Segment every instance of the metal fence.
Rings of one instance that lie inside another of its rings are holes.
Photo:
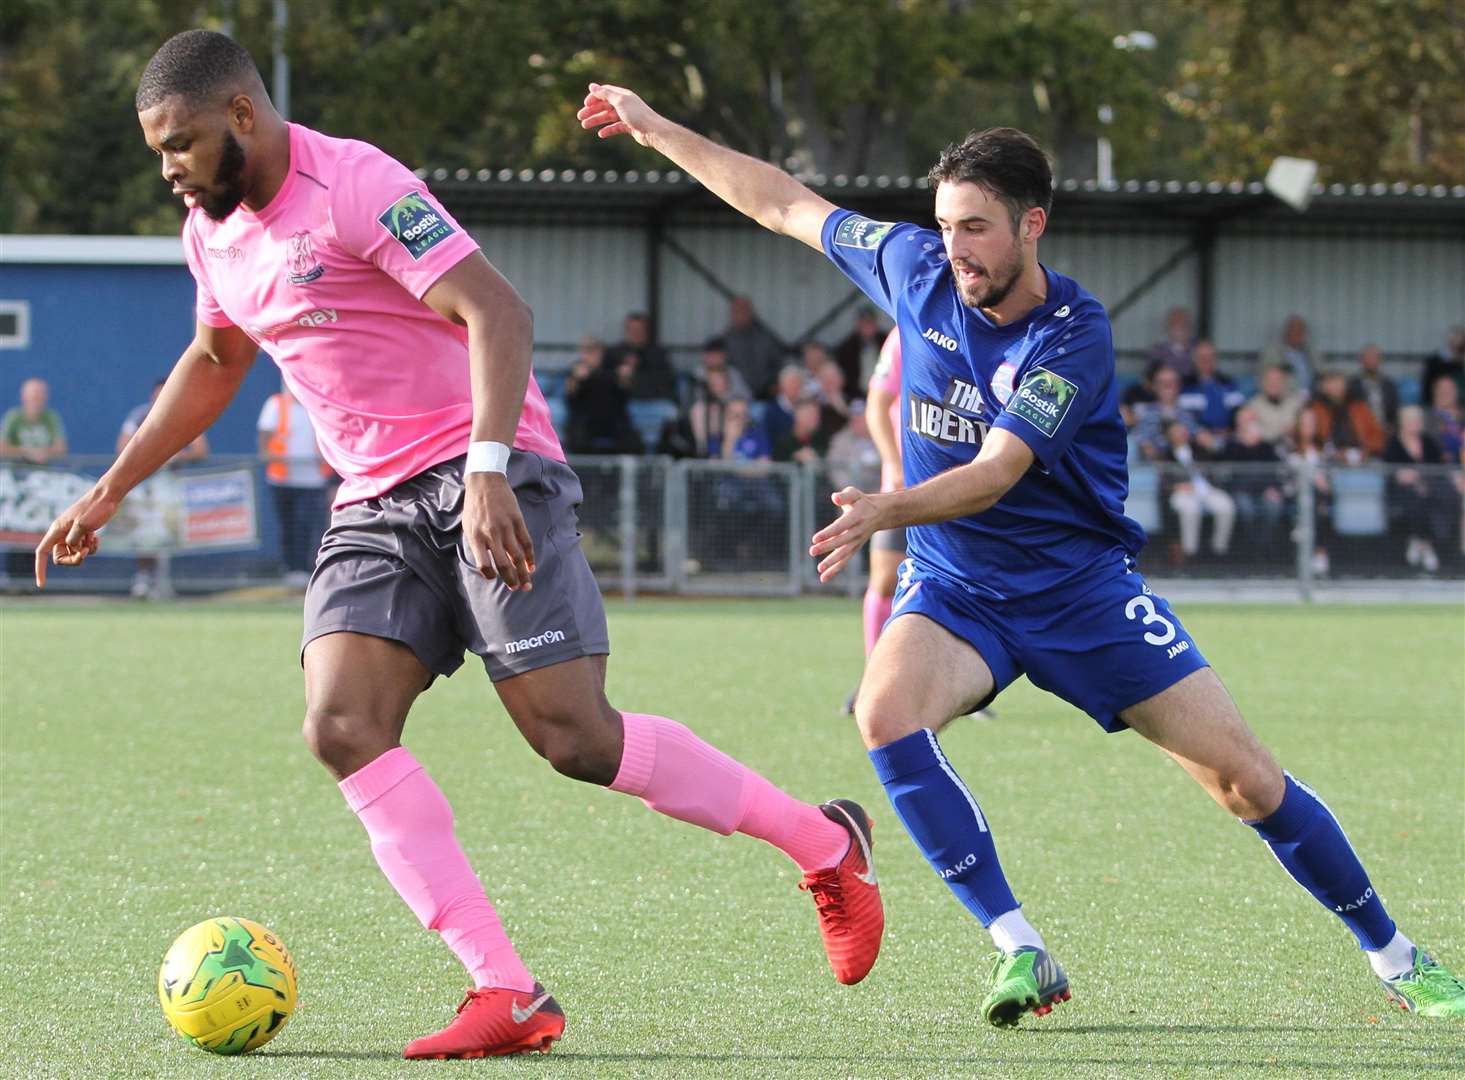
[[[1455,466],[1330,465],[1295,460],[1272,464],[1132,465],[1127,510],[1150,537],[1140,565],[1154,579],[1221,583],[1232,592],[1241,582],[1258,582],[1305,597],[1336,583],[1465,580],[1462,546],[1462,472]],[[827,585],[820,584],[807,548],[809,537],[836,514],[828,496],[838,483],[871,483],[872,476],[830,476],[825,464],[742,463],[645,457],[573,457],[584,490],[580,519],[584,550],[606,591],[736,595],[853,594],[865,586],[862,560]],[[127,520],[104,536],[102,554],[51,579],[60,590],[114,591],[136,586],[141,573],[152,577],[149,595],[218,591],[282,581],[286,546],[268,480],[254,458],[217,456],[206,464],[168,471],[155,485],[129,498]],[[41,469],[12,461],[0,464],[0,539],[12,592],[29,587],[29,554],[39,530],[109,464],[108,459],[71,459]]]

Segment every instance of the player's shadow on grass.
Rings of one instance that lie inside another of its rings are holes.
[[[259,1051],[250,1056],[258,1059],[295,1058],[328,1059],[373,1061],[384,1060],[401,1060],[400,1053],[387,1050],[375,1051],[359,1051],[327,1049],[323,1050],[293,1049],[289,1050]]]

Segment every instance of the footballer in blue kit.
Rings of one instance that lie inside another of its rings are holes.
[[[1465,984],[1398,930],[1333,813],[1311,788],[1283,771],[1258,739],[1178,618],[1135,569],[1144,531],[1122,511],[1127,493],[1126,438],[1119,412],[1110,322],[1101,304],[1076,282],[1042,265],[1036,253],[1051,210],[1052,176],[1047,158],[1029,135],[1008,127],[976,131],[945,149],[929,175],[938,230],[872,219],[838,208],[776,167],[711,142],[663,118],[626,88],[591,84],[578,118],[603,137],[626,134],[669,158],[728,204],[765,227],[819,250],[895,320],[901,333],[904,489],[874,494],[848,487],[832,496],[843,513],[811,541],[823,581],[837,573],[875,531],[907,527],[908,551],[890,617],[867,662],[854,712],[873,767],[904,827],[942,881],[990,934],[998,950],[980,1012],[994,1026],[1012,1026],[1027,1012],[1042,1016],[1071,995],[1067,975],[1023,913],[1002,870],[987,816],[942,750],[936,735],[951,718],[984,705],[1021,674],[1086,712],[1109,732],[1132,728],[1166,752],[1222,807],[1256,831],[1286,871],[1352,932],[1391,1001],[1426,1016],[1465,1018]]]

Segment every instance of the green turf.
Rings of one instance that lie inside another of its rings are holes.
[[[1022,683],[1001,698],[999,720],[958,723],[943,742],[982,802],[1016,891],[1071,975],[1074,1001],[1012,1033],[979,1022],[988,941],[926,867],[892,816],[852,729],[835,711],[858,670],[858,607],[847,601],[613,603],[611,697],[623,707],[669,713],[805,798],[851,795],[873,809],[889,923],[881,962],[864,985],[842,989],[831,980],[793,865],[758,841],[710,836],[646,811],[638,802],[556,777],[522,744],[473,665],[431,691],[414,712],[407,740],[454,802],[462,840],[527,960],[567,1008],[568,1035],[550,1057],[437,1065],[397,1060],[403,1042],[448,1020],[465,980],[444,946],[419,928],[375,868],[360,828],[299,740],[298,612],[278,607],[12,604],[0,611],[3,716],[0,887],[0,1076],[363,1077],[440,1074],[582,1077],[775,1077],[1424,1075],[1465,1072],[1465,1026],[1401,1015],[1386,1004],[1348,933],[1283,874],[1249,829],[1232,822],[1138,736],[1107,736],[1070,708]],[[1192,607],[1182,614],[1265,741],[1335,808],[1401,926],[1465,968],[1462,621],[1458,608]],[[254,917],[284,936],[301,969],[301,1009],[275,1043],[246,1059],[210,1059],[166,1029],[153,991],[157,965],[175,933],[214,912]]]

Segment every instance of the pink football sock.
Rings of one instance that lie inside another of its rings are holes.
[[[883,595],[872,587],[865,591],[863,605],[864,643],[866,656],[870,655],[885,623],[890,616],[893,597]]]
[[[849,834],[812,805],[794,799],[762,777],[705,742],[680,723],[657,716],[623,713],[624,744],[622,762],[610,789],[638,796],[653,810],[725,835],[740,832],[766,841],[788,854],[804,871],[832,867],[844,857],[849,845]]]
[[[469,971],[477,987],[499,987],[520,991],[532,991],[534,980],[517,955],[481,885],[455,837],[452,809],[439,788],[406,748],[396,746],[339,783],[340,790],[368,833],[376,860],[389,881],[425,927],[437,931]]]

